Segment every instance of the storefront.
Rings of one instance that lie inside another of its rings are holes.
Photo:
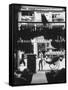
[[[40,37],[37,37],[31,40],[31,41],[33,45],[33,53],[37,55],[38,57],[39,52],[43,52],[46,51],[44,52],[48,51],[48,47],[52,46],[51,45],[51,41],[53,41],[51,39],[47,40],[43,38],[45,37],[41,36],[38,36]]]

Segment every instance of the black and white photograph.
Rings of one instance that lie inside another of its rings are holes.
[[[10,4],[9,7],[9,84],[13,86],[24,85],[36,85],[49,84],[53,84],[66,83],[66,7],[56,6],[37,5],[21,4]]]

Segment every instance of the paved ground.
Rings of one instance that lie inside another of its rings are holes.
[[[33,83],[37,84],[35,83],[48,83],[45,73],[45,71],[40,71],[38,72],[33,75],[31,83],[33,84]]]

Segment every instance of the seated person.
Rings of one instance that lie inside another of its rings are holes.
[[[46,63],[50,63],[49,64],[53,61],[52,60],[51,56],[46,56],[45,59]]]
[[[14,73],[15,77],[15,82],[18,84],[30,84],[32,79],[33,73],[30,72],[30,69],[29,71],[23,63],[20,63],[19,67],[18,68]]]
[[[15,73],[14,71],[14,75],[15,75],[20,78],[21,76],[21,72],[23,72],[26,68],[26,67],[23,62],[20,62],[20,64],[18,68],[18,71],[17,69]]]

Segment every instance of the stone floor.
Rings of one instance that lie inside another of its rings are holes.
[[[36,73],[35,73],[32,78],[31,84],[44,83],[48,83],[46,76],[45,71],[40,71]]]

